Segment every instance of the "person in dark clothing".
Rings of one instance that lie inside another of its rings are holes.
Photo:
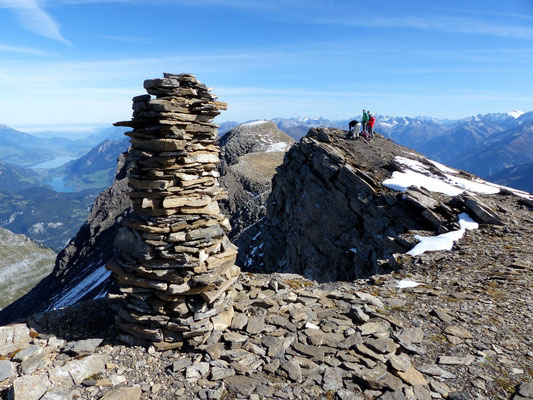
[[[372,139],[374,138],[374,125],[376,120],[375,119],[374,114],[369,114],[369,119],[367,125],[368,126],[369,138]]]
[[[347,138],[350,138],[355,140],[357,138],[359,131],[359,121],[355,120],[353,120],[349,122],[349,128]]]
[[[368,112],[363,109],[362,122],[361,120],[362,126],[362,132],[365,132],[367,129],[367,123],[369,119],[369,117]]]

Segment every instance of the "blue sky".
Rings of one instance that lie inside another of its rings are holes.
[[[355,116],[363,107],[387,115],[427,115],[450,118],[515,109],[533,110],[533,2],[529,0],[424,1],[420,0],[235,0],[0,0],[0,124],[27,129],[103,125],[131,117],[131,97],[143,93],[142,80],[161,76],[163,72],[192,72],[230,106],[218,119],[242,121],[265,118],[301,116],[341,119]]]

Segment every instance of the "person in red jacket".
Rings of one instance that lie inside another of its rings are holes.
[[[369,138],[372,139],[374,138],[374,125],[376,120],[375,119],[374,114],[370,114],[369,119],[367,125],[368,126]]]

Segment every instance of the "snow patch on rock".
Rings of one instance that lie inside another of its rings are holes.
[[[451,250],[455,242],[463,237],[466,230],[478,229],[479,225],[466,213],[461,213],[459,216],[459,221],[460,229],[436,236],[427,237],[418,235],[414,238],[420,241],[417,245],[406,254],[416,256],[424,253],[430,251]]]

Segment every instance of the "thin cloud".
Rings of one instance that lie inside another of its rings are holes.
[[[154,40],[152,39],[142,37],[128,36],[103,35],[99,35],[95,36],[92,36],[97,39],[107,40],[126,43],[141,44],[147,44],[154,43]]]
[[[59,25],[41,6],[38,0],[0,0],[0,7],[4,8],[8,8],[12,10],[21,26],[27,30],[44,37],[70,45],[71,43],[64,38],[60,32]]]
[[[363,21],[359,20],[338,18],[326,19],[314,19],[313,22],[320,24],[329,24],[351,26],[361,26],[385,28],[405,28],[445,32],[452,33],[477,34],[497,36],[533,40],[533,28],[522,26],[515,26],[501,25],[468,18],[444,17],[438,18],[404,17],[400,18],[392,17],[380,17],[378,18],[367,19]]]
[[[533,20],[533,16],[529,15],[513,13],[509,13],[492,11],[487,11],[476,9],[449,8],[443,7],[435,7],[431,9],[446,11],[457,12],[462,14],[469,13],[467,14],[482,15],[494,16],[501,17],[508,17],[527,20]]]
[[[11,46],[0,43],[0,51],[4,51],[17,53],[31,55],[41,56],[46,55],[51,55],[48,52],[37,49],[18,47]]]

